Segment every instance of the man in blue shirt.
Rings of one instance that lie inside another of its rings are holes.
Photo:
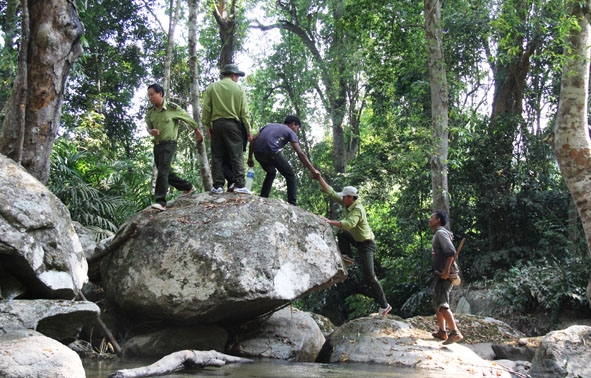
[[[258,134],[254,136],[250,144],[249,151],[248,166],[253,168],[254,164],[252,156],[254,155],[266,174],[261,190],[260,196],[268,198],[270,194],[273,182],[276,176],[277,170],[285,178],[287,186],[287,194],[288,204],[297,205],[297,191],[295,174],[290,164],[281,153],[282,148],[288,143],[290,143],[301,161],[310,171],[315,179],[320,173],[311,163],[300,147],[298,138],[296,134],[302,124],[297,116],[289,115],[285,119],[283,124],[273,123],[268,124],[262,128]]]

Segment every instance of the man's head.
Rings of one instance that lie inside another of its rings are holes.
[[[358,197],[358,192],[356,188],[352,186],[345,186],[341,192],[340,192],[336,194],[340,196],[344,199],[343,200],[345,206],[348,207],[356,201]]]
[[[148,96],[151,103],[157,106],[160,106],[163,102],[164,93],[164,89],[161,85],[154,83],[155,84],[151,84],[148,88]]]
[[[237,81],[239,76],[240,77],[244,77],[245,73],[244,72],[239,70],[237,65],[233,64],[226,64],[221,72],[222,77],[231,77],[233,81]]]
[[[289,115],[284,119],[284,124],[286,125],[295,132],[297,132],[301,126],[301,124],[300,120],[297,116],[293,115]]]
[[[433,229],[434,229],[439,226],[444,226],[446,225],[448,221],[448,217],[445,211],[441,210],[440,210],[433,212],[430,219],[429,220],[429,227]]]

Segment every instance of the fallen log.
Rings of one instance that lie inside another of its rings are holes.
[[[109,378],[136,378],[165,375],[177,371],[182,370],[186,367],[199,366],[203,367],[208,366],[220,367],[228,363],[249,363],[253,360],[233,356],[221,353],[214,350],[207,351],[187,350],[183,350],[167,355],[151,365],[130,369],[123,369],[109,375]]]

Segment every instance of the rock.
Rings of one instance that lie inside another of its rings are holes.
[[[492,348],[492,343],[478,343],[474,344],[463,344],[470,349],[480,357],[486,360],[494,360],[496,356]]]
[[[309,313],[313,320],[316,322],[320,329],[323,335],[326,337],[332,333],[335,329],[335,325],[326,317],[322,315],[314,313]]]
[[[530,372],[531,366],[531,362],[527,361],[507,360],[495,360],[495,364],[496,363],[511,372],[513,377],[531,377]]]
[[[8,301],[0,301],[0,330],[7,332],[8,331],[22,329],[33,329],[47,336],[60,341],[77,336],[81,328],[86,325],[93,323],[100,312],[99,306],[91,302],[77,302],[61,300],[10,300]]]
[[[72,224],[78,236],[84,254],[86,259],[91,258],[95,253],[97,247],[97,243],[94,239],[94,233],[89,229],[84,226],[78,222],[73,221]]]
[[[530,373],[533,377],[539,378],[562,377],[591,377],[591,365],[588,363],[591,355],[591,327],[587,326],[572,326],[564,330],[554,331],[544,336],[532,362],[532,367]]]
[[[87,263],[80,242],[72,224],[69,212],[59,199],[37,180],[30,175],[21,167],[3,155],[0,156],[0,265],[27,288],[27,296],[73,299],[87,280]]]
[[[236,351],[239,355],[247,357],[260,357],[277,359],[300,362],[314,362],[324,343],[325,339],[319,327],[309,314],[291,307],[287,307],[273,313],[268,319],[261,319],[252,323],[248,329],[241,335]]]
[[[512,342],[500,344],[493,344],[492,348],[495,354],[495,359],[500,359],[518,361],[532,361],[539,346],[542,338],[520,338]]]
[[[322,358],[318,361],[331,363],[348,361],[353,362],[374,363],[431,370],[446,371],[452,375],[465,373],[485,377],[502,377],[511,378],[510,374],[492,362],[483,360],[471,350],[462,344],[454,344],[446,346],[432,337],[430,333],[414,328],[408,323],[390,316],[383,318],[375,316],[356,319],[341,326],[328,337],[322,352]]]
[[[59,342],[32,330],[17,330],[4,334],[0,334],[0,377],[21,378],[85,378],[86,376],[80,357],[73,351]]]
[[[109,246],[113,250],[102,259],[101,274],[106,297],[134,317],[160,319],[181,324],[232,322],[249,320],[273,310],[309,292],[326,288],[346,278],[346,269],[339,252],[331,228],[316,215],[281,201],[252,196],[227,193],[219,195],[202,193],[197,195],[183,196],[168,205],[166,211],[147,209],[135,215],[117,234]]]
[[[134,336],[121,345],[122,353],[124,357],[149,357],[160,358],[177,351],[186,349],[197,350],[215,350],[222,353],[228,338],[228,334],[222,327],[211,326],[164,327],[156,331]]]

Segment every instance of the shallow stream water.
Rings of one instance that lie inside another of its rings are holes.
[[[397,378],[443,378],[452,375],[449,371],[445,372],[423,370],[401,367],[359,363],[322,364],[310,363],[303,363],[269,360],[264,360],[246,364],[228,364],[219,368],[212,367],[191,369],[163,376],[167,378],[207,377],[246,378],[349,378],[378,378],[382,377]],[[84,361],[87,378],[106,378],[117,370],[128,369],[148,365],[156,361],[138,360],[120,360],[118,361]],[[468,376],[454,373],[454,378]]]

